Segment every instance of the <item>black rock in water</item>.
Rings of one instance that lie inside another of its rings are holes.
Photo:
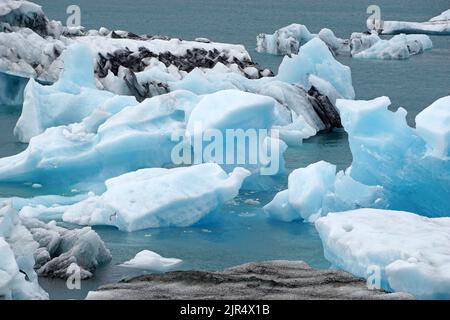
[[[325,126],[326,130],[330,130],[334,128],[342,128],[341,118],[337,109],[331,102],[328,97],[322,94],[312,85],[308,92],[308,98],[315,111]]]
[[[101,287],[96,291],[90,292],[87,299],[136,299],[140,300],[163,299],[258,299],[346,299],[413,299],[411,295],[403,293],[389,293],[379,290],[368,290],[365,281],[357,278],[345,272],[336,270],[322,270],[312,268],[302,261],[281,261],[274,261],[250,263],[227,269],[221,272],[187,271],[170,272],[163,274],[146,275]]]

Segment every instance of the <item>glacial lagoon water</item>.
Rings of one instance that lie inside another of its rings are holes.
[[[206,37],[215,41],[244,44],[255,61],[276,71],[282,58],[254,52],[255,38],[258,33],[271,33],[276,29],[294,22],[305,24],[314,33],[325,27],[334,30],[337,36],[347,37],[354,31],[365,30],[366,9],[369,4],[377,4],[381,7],[382,19],[419,21],[428,19],[449,8],[448,0],[369,1],[363,0],[340,1],[322,0],[315,1],[297,0],[228,0],[224,1],[212,0],[136,0],[127,2],[123,0],[58,0],[34,0],[42,5],[48,16],[54,19],[65,21],[67,17],[66,9],[69,4],[79,4],[82,14],[81,24],[91,29],[106,26],[111,29],[123,29],[138,33],[158,34],[187,39]],[[302,222],[285,223],[270,221],[265,218],[261,207],[272,199],[277,190],[269,192],[244,193],[214,214],[214,223],[187,228],[155,229],[126,233],[105,227],[95,227],[113,254],[113,261],[97,271],[94,279],[82,282],[82,290],[67,290],[63,280],[41,279],[41,284],[50,294],[51,298],[83,298],[87,292],[100,285],[143,273],[142,271],[117,267],[119,263],[129,259],[143,249],[153,250],[164,256],[180,258],[184,261],[177,269],[193,269],[216,270],[250,261],[273,259],[301,259],[316,267],[326,268],[330,265],[324,258],[320,240],[313,226]],[[354,85],[358,99],[368,99],[384,95],[391,97],[393,110],[400,106],[408,110],[408,122],[413,125],[415,115],[438,98],[450,94],[450,37],[432,36],[433,50],[405,61],[360,60],[340,57],[341,62],[351,67]],[[352,162],[345,131],[338,130],[328,134],[321,134],[306,141],[302,147],[289,149],[286,154],[287,172],[323,159],[336,165],[343,170]],[[27,146],[17,142],[12,131],[19,115],[21,106],[0,106],[0,156],[14,155]],[[0,185],[0,197],[56,193],[65,194],[63,190],[34,189],[24,186]]]

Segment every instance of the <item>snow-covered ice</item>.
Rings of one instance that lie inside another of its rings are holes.
[[[378,32],[382,34],[396,34],[405,33],[409,34],[413,33],[418,34],[443,35],[450,35],[450,9],[445,11],[439,15],[432,18],[428,21],[422,22],[394,21],[383,21],[381,28]],[[367,20],[367,27],[370,29],[376,28],[371,20]]]
[[[289,176],[288,183],[288,189],[278,193],[272,201],[263,208],[270,218],[286,221],[292,221],[298,219],[302,219],[309,222],[313,222],[320,217],[334,211],[344,211],[364,207],[368,207],[385,208],[386,204],[383,193],[383,188],[378,186],[366,186],[354,180],[347,174],[341,171],[336,174],[336,166],[326,162],[322,161],[309,165],[308,167],[294,170]]]
[[[136,268],[145,270],[158,271],[163,272],[169,270],[183,261],[176,258],[167,258],[163,257],[155,252],[148,250],[144,250],[138,253],[137,253],[135,257],[130,260],[118,265],[123,267]]]
[[[100,195],[92,195],[86,199],[72,205],[64,206],[54,206],[47,208],[43,206],[25,207],[21,210],[27,216],[37,217],[43,219],[59,214],[63,221],[83,225],[107,225],[114,226],[123,231],[132,231],[160,227],[183,227],[193,225],[224,203],[237,195],[245,178],[249,176],[250,172],[242,168],[236,168],[228,175],[218,164],[207,163],[186,167],[182,167],[171,169],[156,168],[140,170],[128,173],[106,181],[106,191]]]
[[[450,218],[428,218],[407,212],[370,209],[360,209],[352,211],[332,213],[317,220],[315,224],[323,243],[325,256],[333,266],[347,271],[357,276],[371,279],[371,284],[376,284],[376,276],[381,276],[380,283],[384,289],[409,293],[420,299],[450,299]]]

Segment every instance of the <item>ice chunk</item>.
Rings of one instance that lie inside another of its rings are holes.
[[[298,53],[300,47],[307,42],[313,38],[313,36],[305,26],[300,24],[292,24],[275,31],[273,35],[265,34],[261,34],[257,36],[257,45],[256,50],[259,52],[265,52],[276,55],[294,54]]]
[[[172,132],[185,129],[185,114],[183,108],[192,108],[192,104],[197,104],[198,97],[188,92],[177,91],[164,96],[159,96],[145,101],[139,105],[127,107],[103,121],[103,112],[95,113],[81,123],[49,128],[43,133],[31,139],[29,146],[24,152],[11,157],[0,159],[0,180],[6,181],[42,183],[47,186],[56,184],[70,186],[83,181],[97,182],[130,171],[145,167],[158,167],[172,163],[171,154],[176,142],[171,140]]]
[[[343,125],[349,136],[349,142],[353,158],[350,173],[351,177],[357,181],[366,185],[374,186],[378,185],[383,187],[390,209],[414,212],[420,214],[430,216],[449,216],[448,209],[450,205],[450,161],[448,161],[448,125],[446,125],[446,112],[444,107],[448,105],[449,97],[440,99],[417,116],[419,127],[415,129],[408,126],[405,119],[406,111],[401,108],[394,112],[389,111],[390,100],[386,97],[382,97],[369,101],[337,100],[337,106],[340,111]]]
[[[158,271],[162,272],[170,269],[176,265],[182,262],[182,260],[174,258],[165,258],[158,254],[152,251],[148,250],[144,250],[136,254],[134,258],[119,265],[125,267],[135,268],[154,271]]]
[[[28,208],[28,215],[39,216],[35,213],[45,215],[47,211],[61,213],[63,221],[84,225],[107,225],[114,226],[123,231],[134,231],[148,228],[176,226],[181,227],[193,225],[227,201],[235,197],[238,193],[243,181],[250,173],[242,168],[236,168],[232,173],[228,174],[217,164],[208,163],[187,167],[183,167],[171,169],[156,168],[150,169],[143,169],[125,174],[106,181],[106,191],[100,196],[93,195],[87,199],[73,205],[47,208],[37,207],[33,215],[33,208]]]
[[[26,88],[24,102],[21,115],[14,130],[20,141],[29,142],[31,138],[43,132],[48,128],[79,122],[90,115],[97,109],[113,114],[128,106],[136,105],[137,101],[133,97],[125,96],[116,96],[109,92],[96,89],[95,85],[92,58],[88,47],[80,45],[73,45],[64,52],[65,60],[64,69],[59,80],[51,86],[43,86],[31,78]]]
[[[343,65],[335,59],[325,43],[318,38],[314,38],[300,48],[298,55],[292,55],[292,57],[285,56],[279,68],[278,76],[278,80],[284,81],[290,83],[299,83],[305,88],[310,88],[308,79],[311,73],[331,83],[340,95],[349,99],[354,99],[355,93],[352,84],[351,73],[350,68]]]
[[[382,25],[381,30],[376,30],[384,34],[392,34],[407,33],[409,34],[414,33],[436,35],[450,35],[450,8],[437,16],[432,18],[428,21],[422,22],[394,21],[383,21]],[[368,20],[367,25],[370,30],[376,28],[372,22]]]
[[[332,52],[336,55],[350,55],[351,48],[349,39],[343,39],[336,37],[333,31],[327,28],[323,28],[325,29],[321,29],[317,36],[324,42],[325,42]]]
[[[98,267],[107,263],[111,260],[111,254],[97,233],[89,227],[70,230],[56,226],[54,222],[44,223],[35,219],[22,218],[22,223],[26,228],[30,230],[34,240],[40,245],[35,253],[36,261],[34,266],[39,276],[66,278],[71,275],[71,266],[76,265],[82,279],[91,278],[94,272]]]
[[[34,254],[38,247],[31,234],[21,223],[16,211],[9,206],[3,204],[0,210],[0,298],[9,299],[48,299],[48,295],[39,285],[37,276],[34,270]]]
[[[432,104],[427,108],[417,115],[415,121],[417,134],[421,136],[427,143],[429,150],[429,152],[433,157],[440,158],[447,161],[450,154],[449,146],[450,144],[450,95],[439,99]]]
[[[412,55],[421,53],[432,48],[432,43],[430,39],[427,35],[413,34],[409,35],[399,34],[388,40],[380,39],[367,49],[357,52],[353,52],[353,57],[358,58],[381,59],[407,59]]]
[[[361,209],[352,211],[336,213],[331,213],[317,220],[315,224],[323,243],[325,256],[335,267],[342,269],[360,277],[376,279],[377,276],[381,277],[381,285],[384,289],[410,293],[420,299],[450,299],[450,223],[450,218],[427,218],[409,212],[377,210],[373,209]]]
[[[288,189],[278,193],[272,201],[267,205],[264,208],[269,217],[286,221],[292,221],[300,218],[310,222],[314,222],[318,218],[327,214],[333,211],[342,211],[365,207],[372,207],[383,208],[386,206],[382,188],[377,186],[371,187],[362,185],[340,170],[336,175],[336,166],[323,161],[321,161],[304,168],[295,170],[289,175],[288,184]]]

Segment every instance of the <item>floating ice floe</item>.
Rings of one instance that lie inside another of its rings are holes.
[[[237,195],[245,178],[251,173],[243,168],[236,168],[229,175],[217,164],[208,163],[193,166],[170,169],[157,168],[140,170],[128,173],[106,181],[106,191],[100,196],[92,195],[88,198],[75,204],[66,206],[54,206],[47,208],[42,206],[32,207],[24,207],[21,211],[23,215],[43,219],[55,216],[58,212],[63,221],[83,225],[110,225],[124,231],[131,231],[159,227],[184,227],[193,225],[224,203]]]
[[[349,175],[341,171],[336,174],[336,166],[323,161],[321,161],[304,168],[295,170],[289,175],[288,184],[288,189],[278,193],[272,201],[263,208],[270,218],[285,221],[292,221],[298,219],[302,219],[311,222],[313,222],[320,217],[334,211],[344,211],[364,207],[369,207],[384,208],[386,204],[383,193],[383,188],[378,186],[366,186],[352,179]]]
[[[348,134],[353,160],[352,165],[344,172],[335,173],[336,167],[323,161],[292,172],[289,178],[288,189],[279,193],[265,208],[270,217],[286,221],[290,221],[301,218],[310,222],[332,211],[344,211],[364,207],[400,210],[405,210],[432,217],[449,216],[450,198],[450,165],[449,156],[450,128],[449,124],[450,114],[450,96],[439,99],[416,116],[416,129],[409,127],[406,122],[406,111],[401,108],[397,112],[388,111],[390,101],[386,96],[369,101],[338,100],[337,105],[340,111],[344,127]]]
[[[256,50],[259,52],[264,52],[276,55],[297,54],[301,46],[312,39],[314,37],[304,25],[298,24],[291,24],[291,25],[281,28],[275,31],[274,34],[259,34],[257,37],[257,45]]]
[[[388,40],[379,39],[374,45],[362,51],[353,54],[353,57],[358,58],[383,59],[385,60],[402,59],[407,59],[412,55],[419,54],[432,48],[432,44],[431,40],[427,35],[417,34],[413,34],[407,35],[403,34],[399,34]]]
[[[175,258],[166,258],[152,251],[148,250],[144,250],[136,254],[134,258],[119,265],[123,267],[136,268],[145,270],[158,271],[163,272],[169,270],[183,261]]]
[[[450,299],[450,233],[450,218],[428,218],[407,212],[370,209],[361,209],[347,212],[331,213],[317,220],[315,224],[323,243],[325,256],[335,267],[342,269],[360,277],[369,278],[372,285],[379,285],[383,288],[390,291],[407,292],[420,299]]]
[[[332,30],[324,28],[317,34],[311,34],[305,26],[298,24],[294,24],[276,31],[273,35],[260,34],[257,38],[257,51],[278,55],[286,55],[297,54],[302,46],[313,39],[318,38],[325,42],[330,50],[336,55],[349,55],[356,58],[381,59],[406,59],[413,55],[419,54],[432,48],[432,44],[431,40],[428,36],[419,34],[403,35],[399,35],[387,40],[382,39],[378,36],[377,31],[361,33],[354,32],[349,39],[342,39],[335,36]]]
[[[450,8],[437,16],[432,18],[428,21],[422,22],[392,21],[382,21],[381,26],[377,26],[372,20],[367,20],[367,26],[370,30],[374,29],[378,32],[382,34],[397,34],[404,33],[409,34],[414,33],[418,34],[441,35],[450,35]]]

